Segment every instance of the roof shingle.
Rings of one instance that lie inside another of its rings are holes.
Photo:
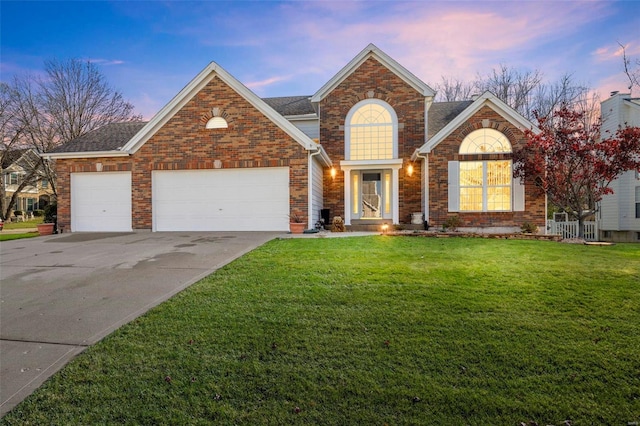
[[[108,124],[102,127],[89,132],[81,136],[55,148],[48,152],[53,153],[76,152],[107,151],[116,150],[124,145],[148,123],[146,122],[121,122]]]
[[[302,115],[309,114],[314,114],[316,113],[310,100],[310,96],[289,96],[287,97],[281,97],[263,98],[263,101],[273,108],[280,114],[284,116]]]

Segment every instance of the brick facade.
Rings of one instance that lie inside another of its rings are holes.
[[[425,138],[425,97],[374,58],[369,58],[347,77],[320,102],[320,142],[329,155],[336,167],[341,160],[345,160],[345,133],[344,129],[346,116],[354,105],[361,101],[372,97],[385,101],[395,110],[399,122],[398,139],[398,157],[403,159],[403,167],[399,172],[400,221],[409,222],[411,212],[421,211],[421,174],[419,165],[415,163],[412,177],[405,175],[406,168],[414,151],[425,143]],[[330,209],[333,216],[345,216],[344,195],[344,174],[339,170],[334,180],[329,174],[325,174],[324,205]]]
[[[535,223],[540,229],[544,229],[546,214],[544,197],[537,191],[533,182],[525,181],[525,210],[509,212],[448,212],[448,162],[458,160],[494,160],[511,159],[511,154],[460,155],[459,151],[460,145],[465,137],[472,132],[483,127],[483,121],[488,119],[488,127],[498,130],[506,136],[515,150],[525,143],[525,134],[492,109],[485,106],[458,128],[449,134],[441,143],[437,145],[429,155],[429,218],[431,225],[440,226],[451,216],[458,216],[461,221],[461,227],[509,227],[520,226],[525,222]]]
[[[70,229],[71,210],[70,172],[96,172],[95,164],[99,162],[103,164],[103,173],[118,171],[132,171],[132,225],[134,229],[152,229],[151,174],[153,170],[176,170],[213,169],[215,160],[220,160],[223,168],[273,167],[288,166],[290,171],[290,211],[307,218],[308,163],[306,150],[241,96],[218,78],[214,78],[201,90],[143,145],[139,150],[129,157],[66,159],[57,159],[59,204],[58,209],[59,226],[63,229]],[[220,113],[228,122],[228,129],[206,129],[205,125],[214,107],[219,108]]]
[[[96,172],[96,163],[102,163],[103,173],[129,170],[132,174],[132,225],[134,229],[152,229],[152,171],[157,170],[179,170],[214,169],[217,162],[222,168],[289,167],[289,211],[303,217],[307,222],[309,198],[309,153],[291,136],[256,108],[240,94],[218,76],[214,76],[178,111],[130,157],[58,159],[58,218],[61,229],[70,229],[71,173]],[[398,120],[398,159],[403,161],[398,173],[398,219],[400,223],[410,223],[412,213],[423,211],[422,186],[428,181],[429,222],[440,227],[450,216],[459,216],[462,227],[518,227],[525,222],[532,222],[544,230],[546,213],[544,196],[536,191],[533,182],[525,182],[525,210],[509,212],[448,212],[448,162],[454,160],[487,160],[510,159],[510,154],[459,155],[459,147],[465,136],[477,129],[488,126],[502,132],[515,148],[524,144],[524,133],[489,106],[481,108],[443,139],[428,155],[428,180],[423,175],[422,159],[411,162],[412,154],[425,144],[425,94],[395,73],[402,68],[389,69],[374,54],[365,57],[357,68],[344,77],[330,92],[323,95],[318,104],[320,143],[339,172],[333,178],[327,166],[323,173],[323,208],[331,210],[331,215],[345,217],[344,193],[345,175],[339,169],[341,161],[345,160],[345,121],[348,113],[359,102],[368,99],[378,99],[387,103],[396,113]],[[229,123],[227,129],[206,129],[205,125],[215,112]],[[407,170],[411,164],[414,173],[409,177]]]

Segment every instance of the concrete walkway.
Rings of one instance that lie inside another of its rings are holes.
[[[0,242],[0,416],[4,415],[78,354],[116,329],[226,264],[281,234],[253,232],[223,233],[206,233],[174,232],[170,233],[88,233],[64,234]]]

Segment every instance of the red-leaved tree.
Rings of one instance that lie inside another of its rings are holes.
[[[640,170],[640,127],[627,127],[620,129],[614,134],[600,135],[601,122],[589,123],[584,114],[562,107],[547,117],[537,117],[540,132],[526,131],[527,142],[522,148],[514,151],[514,178],[534,177],[540,190],[546,194],[550,202],[573,216],[579,223],[579,236],[584,237],[584,220],[597,212],[598,204],[604,195],[613,193],[609,184],[627,170]]]

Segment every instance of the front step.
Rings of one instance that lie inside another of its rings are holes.
[[[346,226],[347,231],[356,232],[383,232],[382,227],[383,224],[386,223],[388,226],[387,232],[390,232],[398,230],[424,230],[424,226],[420,224],[404,224],[394,225],[390,222],[362,223],[353,223],[350,225]]]

